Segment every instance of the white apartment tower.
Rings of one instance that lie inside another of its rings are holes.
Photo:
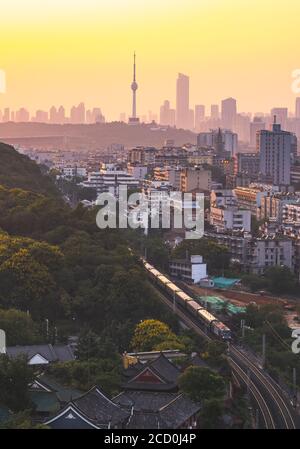
[[[281,125],[276,123],[276,117],[275,115],[271,131],[265,130],[258,131],[257,136],[257,144],[260,157],[260,173],[266,182],[268,181],[278,186],[288,186],[290,183],[291,157],[293,150],[293,143],[295,140],[295,135],[281,129]]]

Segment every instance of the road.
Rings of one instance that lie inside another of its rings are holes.
[[[288,398],[282,390],[268,374],[263,370],[240,349],[235,344],[230,344],[228,350],[228,360],[232,367],[234,373],[242,383],[246,385],[249,393],[254,401],[259,412],[260,417],[258,427],[268,429],[293,429],[300,428],[299,421],[299,417],[293,409]],[[199,323],[197,319],[189,314],[183,307],[177,304],[157,287],[151,284],[161,301],[173,311],[188,328],[192,329],[199,335],[211,341],[212,337],[207,331],[203,330],[203,325]]]

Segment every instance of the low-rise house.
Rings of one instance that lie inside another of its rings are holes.
[[[15,346],[7,347],[5,351],[9,358],[15,358],[22,355],[28,357],[28,365],[47,365],[54,362],[65,362],[75,360],[75,356],[72,348],[68,345],[59,345],[46,344],[42,345]]]
[[[207,278],[207,268],[206,263],[203,263],[203,259],[201,255],[193,255],[188,259],[171,259],[169,265],[170,272],[172,276],[175,276],[189,282],[198,283],[203,279]]]

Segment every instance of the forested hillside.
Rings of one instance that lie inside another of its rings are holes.
[[[117,230],[101,230],[97,228],[95,220],[96,211],[85,210],[81,205],[74,209],[63,203],[50,179],[42,174],[36,164],[18,153],[11,147],[1,144],[0,149],[0,242],[0,308],[7,310],[16,309],[29,315],[35,324],[32,335],[26,331],[23,335],[13,336],[13,343],[24,344],[45,339],[45,320],[49,319],[50,339],[54,334],[55,327],[58,341],[63,341],[68,334],[78,334],[84,328],[91,329],[103,338],[110,338],[119,351],[127,349],[135,326],[141,320],[147,318],[163,318],[172,322],[168,315],[156,299],[146,282],[138,260],[130,254],[126,240],[122,233]],[[8,345],[11,337],[8,331]]]
[[[58,195],[58,191],[49,177],[42,174],[37,164],[26,156],[19,154],[13,147],[0,142],[0,185],[10,188],[19,188],[45,194],[49,196],[52,195]]]

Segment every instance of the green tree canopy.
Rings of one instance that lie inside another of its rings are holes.
[[[38,331],[37,326],[32,319],[28,314],[19,310],[13,309],[3,310],[5,309],[0,309],[0,328],[6,332],[7,345],[13,346],[14,345],[27,345],[34,344],[41,341],[41,337]]]
[[[197,402],[202,402],[206,400],[217,399],[223,399],[225,392],[225,382],[221,376],[210,369],[205,367],[189,366],[179,378],[178,382],[180,390],[188,396],[193,400]]]
[[[32,367],[29,366],[26,358],[22,357],[11,359],[5,355],[0,355],[0,403],[2,403],[15,412],[31,408],[31,404],[28,387],[34,380],[34,373]]]

